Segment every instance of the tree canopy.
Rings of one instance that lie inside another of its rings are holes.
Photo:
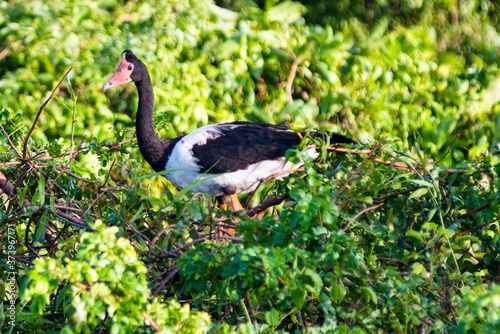
[[[276,333],[401,333],[405,332],[490,333],[500,330],[500,179],[500,8],[496,1],[404,0],[277,1],[229,0],[212,1],[38,0],[0,1],[0,227],[2,308],[0,318],[2,332],[77,333]],[[134,119],[138,99],[133,84],[103,94],[101,88],[119,64],[120,54],[125,49],[133,50],[148,66],[155,90],[155,125],[160,137],[175,137],[212,122],[255,121],[343,133],[357,140],[360,145],[333,147],[328,142],[306,136],[298,150],[286,153],[291,161],[305,160],[305,167],[280,180],[264,182],[255,192],[242,197],[247,210],[236,213],[219,208],[209,196],[176,189],[146,164],[136,145]],[[312,161],[299,150],[312,142],[318,144],[320,157]],[[224,225],[236,225],[236,235],[218,238],[214,232]]]

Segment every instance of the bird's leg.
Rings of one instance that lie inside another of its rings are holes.
[[[229,195],[229,196],[231,200],[233,211],[236,212],[244,209],[241,204],[239,200],[237,195],[235,194],[231,194],[233,195]]]
[[[225,211],[227,211],[228,207],[228,200],[230,197],[232,204],[233,210],[236,211],[234,204],[233,196],[235,197],[237,196],[235,195],[226,196],[228,195],[217,196],[217,201],[219,208]],[[232,235],[235,233],[235,229],[230,227],[224,228],[221,227],[216,229],[215,236],[216,234],[216,239],[214,239],[214,243],[217,242],[218,236],[227,235]],[[238,202],[241,208],[241,205],[236,197],[236,199]],[[235,222],[239,219],[235,218]]]
[[[229,195],[229,197],[231,201],[233,211],[236,212],[244,209],[239,200],[236,194],[231,194],[233,195]],[[227,198],[226,196],[222,196],[217,198],[219,203],[220,208],[224,210],[227,210]],[[228,234],[233,235],[235,232],[235,228],[229,227],[225,228],[220,230],[220,231],[222,235],[224,234]],[[239,218],[234,218],[233,220],[236,224],[239,220]]]
[[[216,198],[219,208],[225,211],[227,211],[228,207],[227,203],[228,201],[228,196],[224,195],[216,197]]]

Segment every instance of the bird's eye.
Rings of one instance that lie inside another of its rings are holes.
[[[132,66],[130,64],[128,67],[128,70],[132,70]]]

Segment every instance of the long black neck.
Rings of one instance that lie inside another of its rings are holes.
[[[145,75],[140,81],[135,82],[137,89],[139,98],[138,107],[136,118],[136,129],[138,145],[141,153],[144,158],[156,172],[164,170],[167,158],[167,154],[166,149],[168,145],[168,142],[160,140],[156,133],[153,121],[154,103],[154,94],[151,80],[149,75]]]

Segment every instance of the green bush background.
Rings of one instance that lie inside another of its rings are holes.
[[[3,195],[0,220],[16,222],[17,252],[28,258],[17,262],[17,325],[25,331],[126,332],[152,331],[140,314],[147,311],[158,324],[173,331],[269,332],[282,331],[382,332],[467,331],[488,333],[500,327],[498,276],[500,243],[498,219],[498,182],[500,138],[500,8],[496,1],[405,0],[280,2],[276,1],[114,1],[0,1],[0,121],[14,145],[22,151],[23,140],[43,102],[72,65],[74,69],[42,113],[28,144],[30,152],[56,155],[76,149],[82,139],[87,149],[71,163],[72,172],[84,181],[65,174],[58,179],[55,168],[40,177],[15,167],[0,166],[0,170],[16,185],[19,198],[11,205]],[[137,98],[133,84],[102,93],[101,88],[115,70],[122,50],[131,49],[149,66],[156,98],[155,124],[160,137],[175,137],[210,123],[244,120],[316,128],[348,134],[365,146],[386,139],[378,154],[387,159],[397,158],[419,167],[412,159],[439,161],[442,168],[420,175],[370,163],[361,164],[364,157],[323,152],[319,163],[307,162],[306,172],[261,188],[252,199],[251,206],[258,204],[269,190],[291,194],[291,204],[279,207],[260,220],[243,218],[237,231],[245,242],[219,246],[208,241],[189,244],[207,230],[212,215],[229,216],[213,207],[208,197],[181,194],[149,170],[133,140],[117,148],[107,145],[132,138]],[[133,260],[116,257],[116,270],[101,271],[87,254],[104,234],[118,234],[108,247],[118,254],[133,253]],[[55,214],[54,197],[81,210],[78,215],[96,232],[92,238]],[[62,230],[58,253],[50,252],[41,232],[45,223]],[[20,160],[2,132],[0,152],[1,163]],[[382,201],[384,206],[360,216],[344,234],[343,227],[361,211]],[[180,271],[172,282],[149,298],[173,267]],[[149,245],[157,233],[170,224],[176,227],[157,240],[158,251]],[[127,287],[118,286],[131,272],[142,274]],[[105,182],[117,188],[114,194],[98,195]],[[24,195],[37,205],[20,214]],[[471,169],[467,175],[446,173],[446,167]],[[292,79],[293,103],[289,103],[285,85]],[[9,263],[2,259],[2,279],[5,284]],[[4,251],[9,243],[5,226],[1,225]],[[137,291],[128,304],[122,301],[127,291]],[[180,248],[184,251],[170,257],[161,252]],[[41,191],[52,181],[62,189]],[[97,221],[119,227],[108,232]],[[202,313],[182,309],[175,299]],[[484,228],[459,236],[454,235],[487,224]],[[4,317],[2,332],[13,331]],[[75,258],[76,268],[67,262],[68,253]],[[80,238],[94,239],[85,249]],[[53,161],[53,166],[64,167],[66,161]],[[121,236],[129,239],[131,244],[115,241]],[[470,246],[479,263],[466,253]],[[290,77],[293,63],[297,64],[296,76]],[[350,184],[349,190],[339,190],[344,181]],[[488,208],[466,215],[487,203]],[[155,227],[139,236],[135,231]],[[5,296],[3,316],[10,301]],[[89,289],[77,290],[79,281]]]

